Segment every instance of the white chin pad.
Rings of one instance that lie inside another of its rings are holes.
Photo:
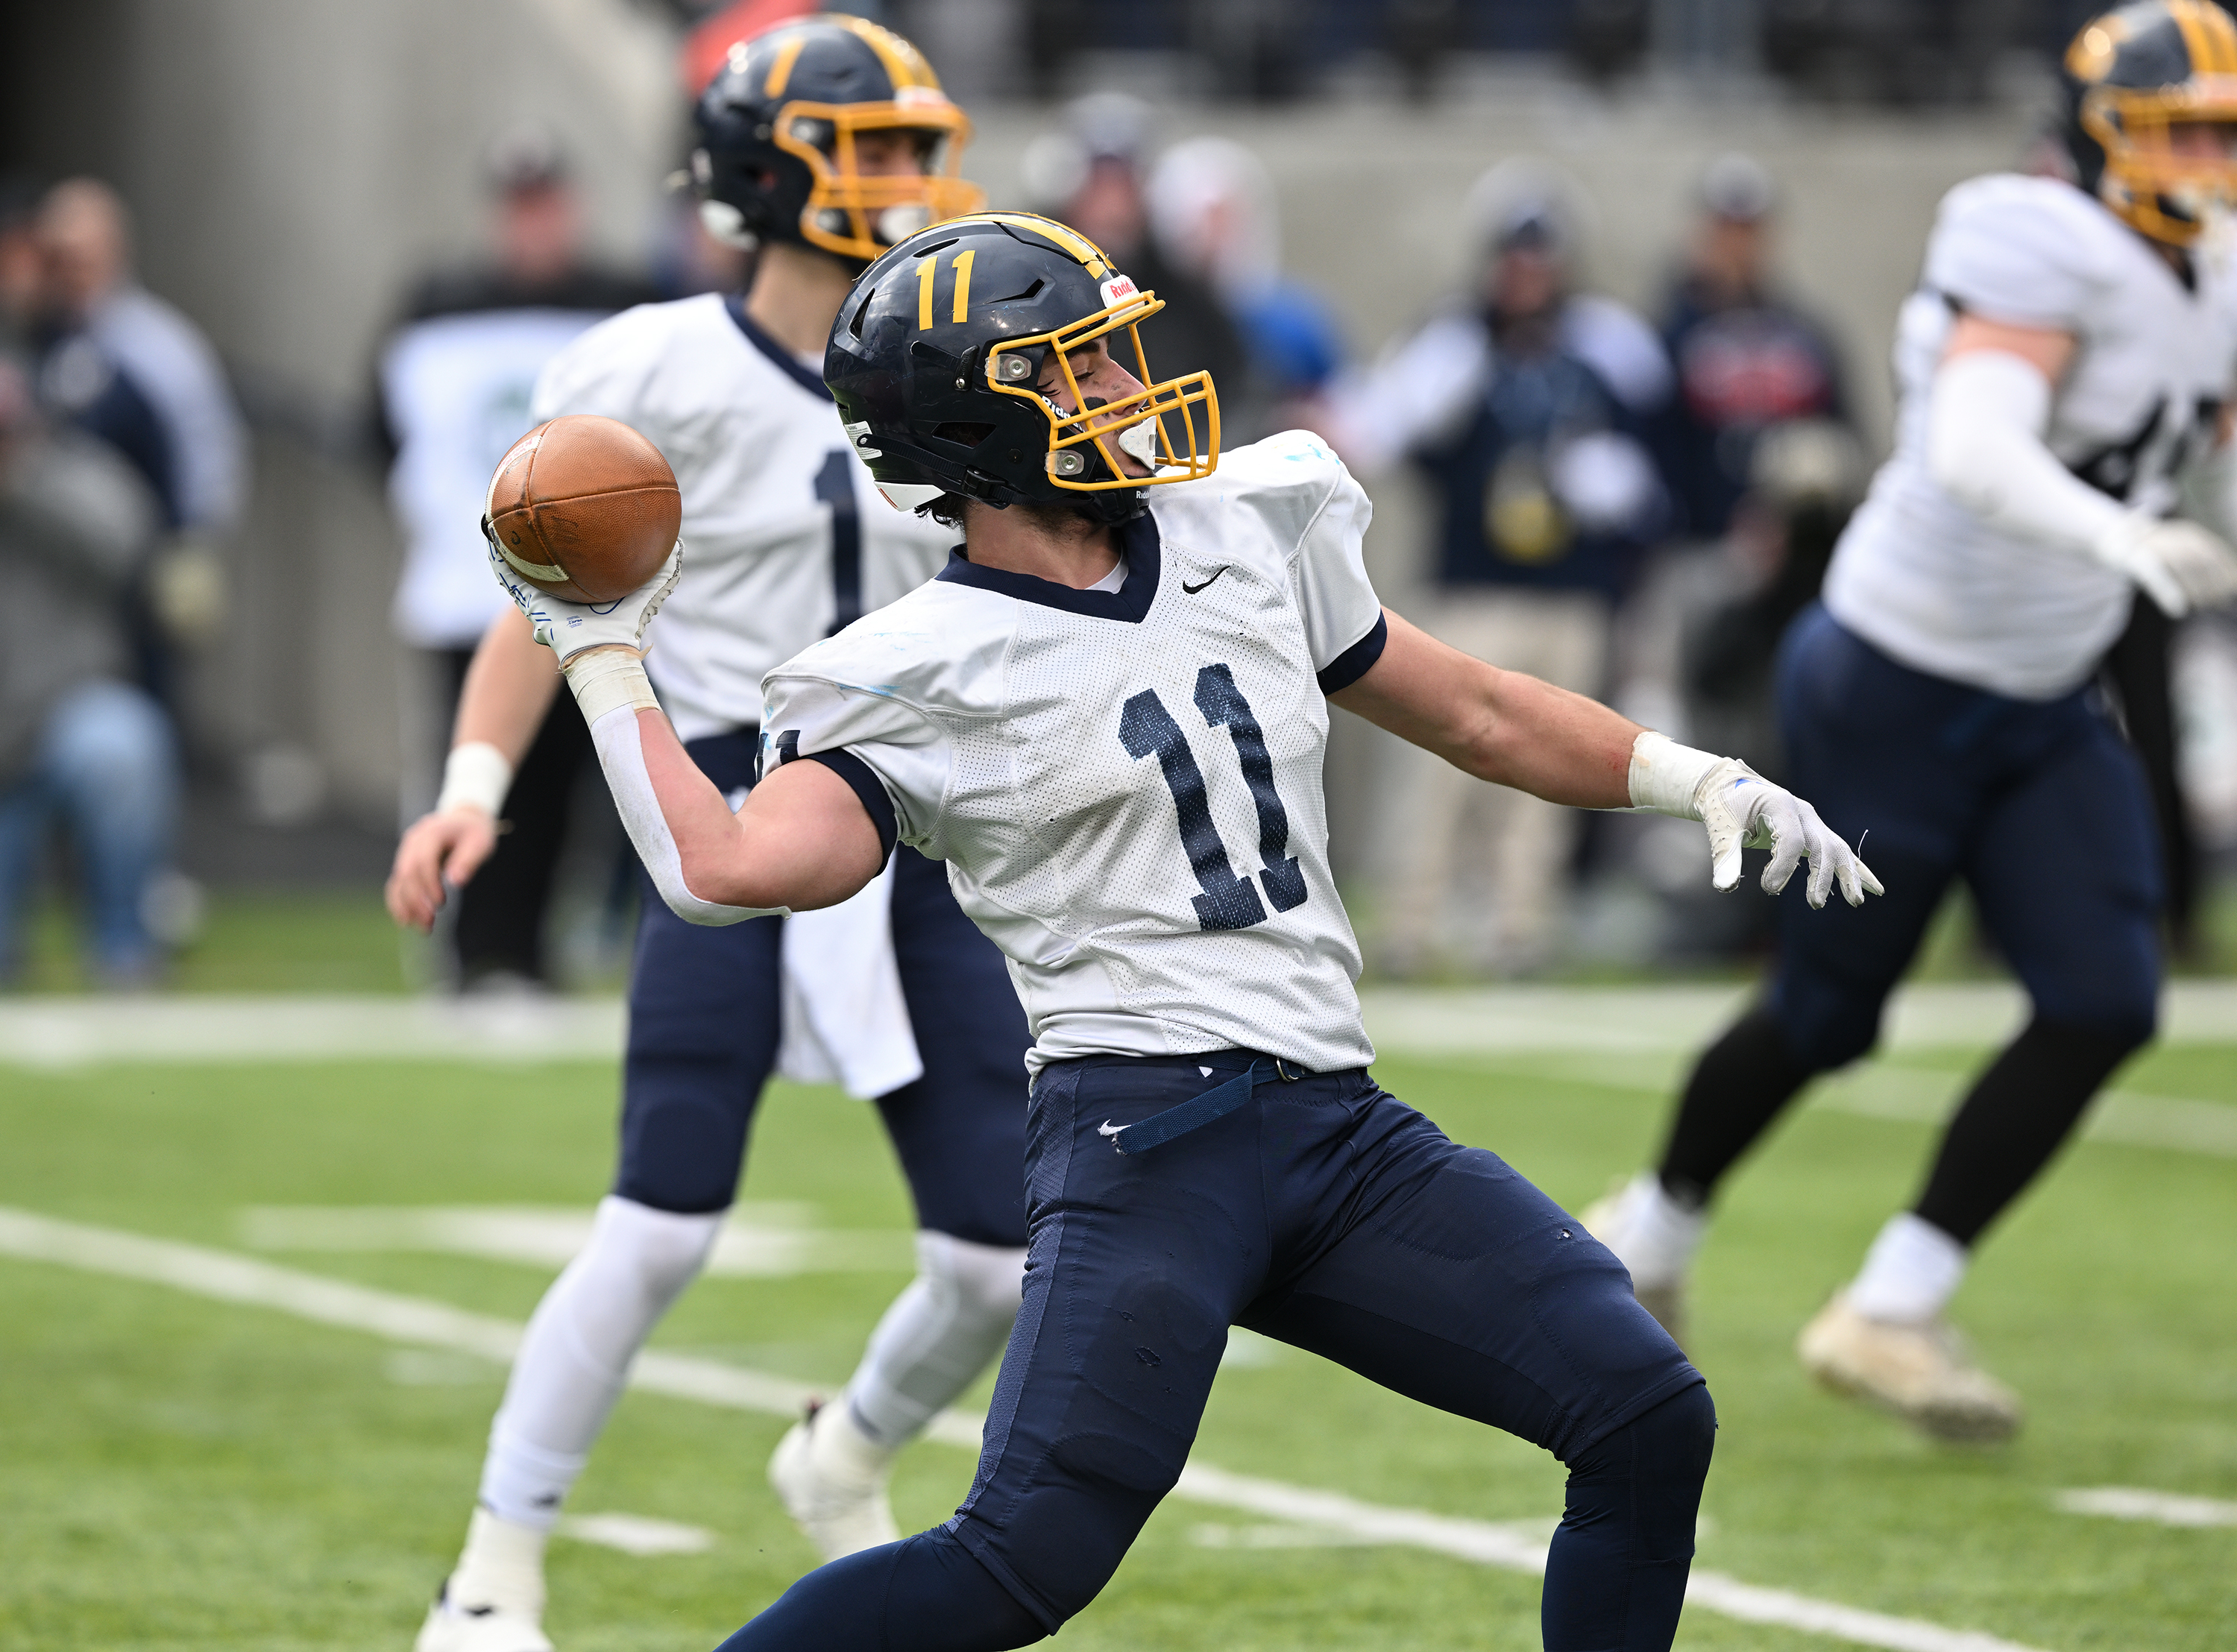
[[[1160,464],[1158,420],[1153,417],[1125,428],[1115,439],[1119,449],[1154,470]]]
[[[758,238],[746,227],[742,214],[734,206],[727,202],[709,199],[699,202],[699,214],[703,225],[712,238],[722,244],[743,250],[751,250],[758,245]]]

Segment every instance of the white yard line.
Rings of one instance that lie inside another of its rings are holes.
[[[2125,1487],[2100,1487],[2062,1491],[2054,1497],[2054,1506],[2065,1512],[2147,1522],[2181,1528],[2237,1527],[2237,1502]]]
[[[448,1306],[287,1269],[231,1253],[72,1222],[0,1207],[0,1254],[156,1283],[224,1301],[264,1307],[411,1345],[452,1349],[496,1360],[508,1360],[518,1346],[521,1326]],[[1402,1544],[1530,1575],[1543,1571],[1547,1543],[1538,1526],[1466,1520],[1368,1503],[1337,1493],[1236,1474],[1194,1461],[1184,1471],[1174,1494],[1184,1499],[1317,1527],[1365,1540]],[[1790,1628],[1889,1652],[2036,1652],[1995,1636],[1862,1609],[1697,1570],[1689,1583],[1688,1603],[1743,1621]],[[639,1356],[630,1377],[633,1387],[717,1405],[789,1417],[797,1415],[815,1385],[701,1359],[648,1350]],[[950,1411],[935,1418],[928,1437],[972,1451],[980,1445],[979,1420]]]
[[[506,1063],[617,1058],[622,1047],[625,1010],[614,998],[466,1000],[360,996],[210,996],[148,998],[27,997],[0,1004],[0,1065],[65,1070],[97,1064],[351,1060],[463,1060]],[[1750,998],[1753,987],[1668,984],[1627,987],[1505,986],[1480,989],[1375,989],[1363,996],[1369,1030],[1380,1048],[1394,1056],[1546,1052],[1611,1054],[1690,1050],[1712,1036]],[[1891,1001],[1888,1048],[1985,1047],[2018,1026],[2025,1010],[2016,988],[1992,982],[1906,986]],[[2161,1043],[2237,1043],[2237,981],[2172,982],[2164,996]]]
[[[556,1530],[560,1536],[641,1557],[705,1552],[715,1545],[716,1535],[706,1529],[625,1513],[610,1512],[564,1516]]]

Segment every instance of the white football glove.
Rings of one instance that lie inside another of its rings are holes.
[[[617,644],[642,652],[644,630],[679,580],[683,544],[680,538],[653,577],[635,591],[610,603],[592,605],[572,602],[551,595],[524,580],[502,556],[485,521],[484,530],[492,569],[500,584],[531,622],[536,641],[552,648],[562,664],[586,648]]]
[[[1770,849],[1772,856],[1760,879],[1765,893],[1780,893],[1805,858],[1811,864],[1805,893],[1812,908],[1822,908],[1836,884],[1851,906],[1860,906],[1866,893],[1884,894],[1880,882],[1844,840],[1827,827],[1811,804],[1758,775],[1744,762],[1685,747],[1650,730],[1635,741],[1630,767],[1630,791],[1634,806],[1702,822],[1707,829],[1712,857],[1712,886],[1722,893],[1737,887],[1744,848]]]
[[[2190,521],[2157,519],[2129,513],[2097,536],[2090,547],[2096,558],[2130,577],[2169,618],[2180,618],[2194,609],[2216,606],[2237,599],[2237,553],[2211,531]]]

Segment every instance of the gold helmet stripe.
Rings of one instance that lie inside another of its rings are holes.
[[[940,85],[927,62],[907,42],[884,28],[864,18],[845,14],[821,13],[813,21],[827,22],[847,29],[868,44],[880,59],[895,90],[908,87],[927,87],[937,90]]]
[[[2227,19],[2217,6],[2199,3],[2197,0],[2168,0],[2168,10],[2183,37],[2193,76],[2225,73],[2230,71],[2230,43],[2227,36]],[[2214,25],[2217,20],[2222,26],[2218,30]]]
[[[2201,5],[2203,31],[2214,47],[2213,72],[2219,74],[2237,74],[2237,23],[2234,23],[2227,11],[2216,4]]]
[[[1053,240],[1084,266],[1091,276],[1100,280],[1112,271],[1108,260],[1093,243],[1059,221],[1027,213],[986,212],[952,220],[941,227],[950,228],[961,222],[990,222],[1027,230]]]
[[[764,95],[772,99],[780,97],[789,82],[790,74],[808,40],[806,31],[795,30],[781,41],[765,82]]]

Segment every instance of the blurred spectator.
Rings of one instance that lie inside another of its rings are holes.
[[[1282,273],[1280,227],[1272,181],[1257,155],[1231,140],[1209,135],[1186,141],[1167,151],[1153,170],[1147,190],[1151,232],[1183,270],[1211,286],[1232,315],[1248,350],[1257,388],[1265,400],[1262,431],[1235,430],[1227,440],[1245,440],[1275,431],[1300,427],[1322,431],[1328,424],[1325,394],[1343,360],[1343,341],[1332,311],[1318,293]]]
[[[1025,191],[1031,207],[1061,220],[1096,243],[1139,288],[1154,293],[1166,307],[1141,330],[1151,372],[1158,379],[1209,371],[1217,390],[1224,427],[1231,418],[1239,431],[1257,429],[1256,392],[1244,346],[1218,293],[1209,282],[1189,274],[1162,243],[1151,221],[1144,183],[1153,115],[1146,105],[1124,94],[1099,92],[1070,104],[1063,129],[1034,138],[1020,159]]]
[[[1348,458],[1364,471],[1406,456],[1424,471],[1437,499],[1434,599],[1426,609],[1426,629],[1470,655],[1589,694],[1602,691],[1613,609],[1664,514],[1662,491],[1637,432],[1668,395],[1669,371],[1651,329],[1620,306],[1574,292],[1580,208],[1556,175],[1529,163],[1508,162],[1486,176],[1471,196],[1485,251],[1477,290],[1396,346],[1339,398],[1339,441]],[[1412,973],[1445,944],[1480,943],[1440,932],[1462,905],[1455,892],[1471,864],[1488,877],[1494,918],[1483,962],[1501,973],[1531,971],[1551,957],[1575,837],[1575,814],[1519,793],[1477,786],[1445,764],[1418,763],[1397,848],[1382,952],[1392,973]],[[1481,810],[1492,817],[1482,833],[1462,833],[1464,817]]]
[[[1679,385],[1660,446],[1663,473],[1680,513],[1679,531],[1696,540],[1714,540],[1725,533],[1735,505],[1750,484],[1753,446],[1763,431],[1787,419],[1847,419],[1838,354],[1825,330],[1774,288],[1770,272],[1775,194],[1770,177],[1755,161],[1735,153],[1717,160],[1705,173],[1699,192],[1699,214],[1686,260],[1666,299],[1660,326]]]
[[[406,695],[404,819],[416,819],[431,804],[466,667],[486,626],[504,608],[504,596],[489,576],[479,523],[490,477],[501,456],[529,427],[530,393],[541,367],[562,346],[606,315],[655,296],[638,280],[592,266],[584,256],[582,207],[555,142],[538,129],[520,128],[500,137],[487,159],[495,256],[489,262],[435,273],[421,283],[380,351],[376,376],[379,434],[390,460],[390,499],[406,537],[406,561],[393,612],[396,629],[419,661],[420,692]],[[497,988],[545,981],[544,925],[577,775],[589,750],[587,734],[569,696],[559,696],[516,776],[506,811],[516,827],[459,898],[452,943],[461,984]]]
[[[80,177],[56,185],[40,208],[36,232],[45,262],[43,306],[49,336],[39,377],[42,399],[130,457],[156,494],[169,528],[221,535],[238,521],[245,497],[245,441],[242,423],[214,352],[201,331],[178,310],[138,285],[132,275],[129,220],[122,201],[109,185]]]
[[[168,855],[177,806],[178,772],[172,732],[159,706],[129,681],[130,656],[117,600],[154,546],[161,520],[156,503],[131,466],[102,442],[65,425],[50,426],[36,413],[22,366],[0,358],[0,569],[13,623],[10,645],[0,662],[0,982],[15,978],[23,968],[23,925],[31,885],[45,855],[51,819],[62,818],[89,907],[95,978],[111,988],[148,985],[161,972],[161,950],[148,925],[150,899]]]

